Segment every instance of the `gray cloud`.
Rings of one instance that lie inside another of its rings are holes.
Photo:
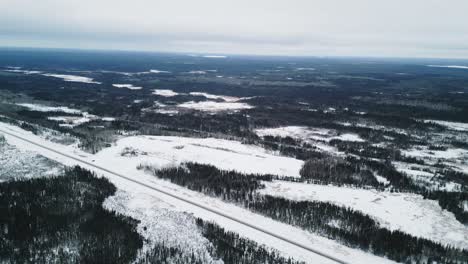
[[[468,57],[468,19],[465,13],[468,8],[468,2],[464,0],[394,0],[390,1],[368,0],[235,0],[170,0],[66,0],[0,0],[0,45],[81,48],[147,50],[162,51],[298,55],[403,56],[416,57]]]

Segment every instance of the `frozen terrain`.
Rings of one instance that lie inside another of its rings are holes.
[[[102,84],[99,82],[97,82],[93,80],[93,78],[86,77],[73,75],[55,74],[43,74],[43,76],[58,78],[59,78],[67,82],[76,82],[92,84]]]
[[[461,69],[468,69],[468,66],[456,65],[428,65],[428,67],[444,68]]]
[[[213,100],[219,99],[223,100],[227,102],[235,102],[240,100],[240,98],[236,97],[220,95],[216,95],[202,92],[191,92],[188,94],[195,96],[202,96],[208,99],[215,99]]]
[[[190,101],[178,105],[178,107],[208,112],[215,112],[231,110],[235,110],[250,109],[254,107],[246,103],[232,102],[224,102],[206,101],[198,102]]]
[[[59,175],[63,168],[60,164],[30,151],[17,149],[16,147],[7,143],[4,138],[0,134],[0,182],[10,180],[26,179],[38,177],[42,177],[55,175]]]
[[[69,114],[81,114],[82,112],[81,110],[70,108],[63,106],[54,107],[52,106],[47,106],[39,104],[25,103],[18,103],[15,105],[21,106],[27,108],[32,111],[47,112],[61,112]]]
[[[451,130],[460,131],[464,131],[468,132],[468,123],[452,122],[448,121],[436,120],[424,120],[424,122],[429,123],[433,123],[444,126]]]
[[[185,255],[190,256],[194,254],[198,259],[207,264],[214,263],[222,264],[224,262],[212,258],[210,254],[211,244],[203,235],[198,228],[195,219],[192,215],[182,212],[174,210],[171,205],[158,198],[148,194],[136,195],[122,190],[118,190],[115,195],[110,197],[105,200],[103,206],[107,209],[140,221],[138,225],[138,231],[144,238],[144,244],[139,253],[140,257],[157,245],[163,244],[167,247],[175,247],[183,251]]]
[[[125,163],[129,166],[136,167],[140,164],[149,164],[158,167],[162,167],[175,165],[189,161],[213,165],[222,169],[240,171],[246,173],[271,174],[275,175],[299,177],[299,171],[303,163],[303,161],[292,158],[274,155],[262,148],[256,146],[241,144],[240,142],[234,141],[211,138],[192,138],[161,136],[136,136],[132,137],[128,137],[118,140],[115,145],[96,154],[97,158],[106,159],[111,156],[115,161]],[[138,156],[129,158],[121,153],[125,153],[125,149],[131,149],[138,153],[142,153]],[[244,165],[249,163],[249,167]]]
[[[258,136],[267,136],[290,137],[307,142],[312,140],[323,141],[328,142],[334,139],[338,139],[344,141],[350,141],[361,142],[365,141],[356,134],[348,133],[338,135],[336,131],[328,129],[298,126],[284,126],[286,127],[268,128],[256,129],[255,132]]]
[[[260,191],[261,193],[301,201],[305,200],[330,202],[341,206],[345,206],[372,216],[383,226],[391,230],[399,230],[418,237],[423,237],[440,243],[454,246],[460,248],[468,249],[468,228],[459,222],[452,213],[440,208],[437,201],[424,199],[421,195],[405,193],[400,193],[382,192],[375,190],[370,190],[331,186],[277,181],[272,182],[264,182],[266,188]]]
[[[171,97],[179,95],[179,93],[172,91],[174,90],[164,89],[155,89],[154,91],[153,89],[153,94],[156,95],[162,96],[165,97]]]
[[[123,159],[118,151],[114,148],[106,153],[101,152],[96,155],[86,153],[73,146],[66,146],[50,142],[19,128],[0,122],[0,130],[9,131],[50,148],[58,150],[69,155],[64,156],[8,135],[5,136],[7,142],[19,148],[38,152],[47,157],[66,165],[78,165],[92,170],[108,178],[120,189],[136,196],[148,195],[166,202],[173,210],[190,213],[207,221],[213,221],[230,231],[237,232],[242,236],[277,250],[286,256],[292,257],[298,260],[303,260],[309,263],[335,263],[320,256],[251,228],[222,216],[156,191],[121,178],[71,158],[76,157],[89,163],[111,169],[125,175],[129,175],[133,178],[150,186],[163,189],[177,196],[217,210],[223,213],[237,217],[241,216],[242,220],[256,226],[263,227],[285,237],[292,238],[298,243],[304,244],[345,260],[351,260],[355,263],[394,263],[394,262],[356,249],[352,249],[342,245],[337,242],[286,224],[281,223],[251,212],[245,209],[193,191],[154,177],[138,170],[134,165],[141,162],[141,157],[127,158]],[[142,210],[149,211],[154,206],[150,204],[141,203]],[[211,152],[213,158],[220,153],[208,151],[203,152]],[[258,152],[248,148],[250,155]],[[230,164],[231,160],[223,160],[224,163]],[[177,146],[177,142],[167,142],[173,144]],[[234,149],[241,148],[241,143]],[[248,164],[255,164],[250,159]],[[165,162],[172,163],[171,159]],[[208,145],[208,149],[213,147]]]
[[[113,84],[114,87],[119,88],[125,88],[131,90],[141,90],[142,88],[143,87],[138,87],[134,86],[131,84]]]

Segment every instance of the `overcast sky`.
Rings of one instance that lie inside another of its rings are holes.
[[[468,0],[462,0],[182,0],[0,0],[0,46],[47,47],[136,50],[237,54],[331,56],[367,56],[468,58]]]

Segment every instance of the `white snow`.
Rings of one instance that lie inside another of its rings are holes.
[[[60,122],[59,126],[72,128],[79,125],[90,122],[92,120],[90,117],[78,116],[59,116],[55,117],[48,117],[48,119],[53,121]]]
[[[313,71],[316,69],[314,68],[300,67],[295,69],[298,71]]]
[[[338,139],[344,141],[354,141],[361,142],[365,141],[356,134],[347,133],[338,135],[336,131],[329,129],[319,128],[300,126],[283,126],[285,127],[255,129],[255,133],[259,136],[268,136],[289,137],[307,142],[311,140],[323,141],[328,142],[334,139]]]
[[[240,100],[242,98],[237,97],[220,95],[216,95],[202,92],[191,92],[188,94],[195,96],[202,96],[208,99],[221,99],[227,102],[235,102]]]
[[[153,89],[153,94],[165,97],[171,97],[179,95],[179,93],[172,91],[174,90],[164,89],[155,89],[154,91]]]
[[[43,76],[58,78],[62,79],[67,82],[76,82],[92,84],[102,84],[99,82],[97,82],[92,79],[92,78],[80,76],[73,75],[55,74],[43,74]]]
[[[426,65],[429,67],[445,68],[460,69],[468,69],[468,66],[454,65]]]
[[[160,70],[152,69],[148,72],[157,74],[162,73],[171,73],[168,71]]]
[[[138,87],[134,86],[131,84],[113,84],[114,87],[119,88],[126,88],[132,90],[141,90],[142,88],[143,87]]]
[[[205,55],[202,57],[207,58],[219,58],[217,59],[223,58],[227,58],[227,56],[221,55]]]
[[[43,72],[38,71],[22,70],[16,69],[12,69],[14,70],[2,70],[7,72],[22,73],[27,75],[34,74],[40,74]]]
[[[176,115],[180,112],[178,110],[162,109],[155,109],[157,110],[153,110],[153,112],[161,114],[165,114],[171,116]]]
[[[81,114],[82,112],[81,110],[69,108],[64,106],[55,107],[42,105],[41,104],[23,103],[18,103],[15,105],[21,106],[27,108],[32,111],[45,112],[61,112],[71,114]]]
[[[205,238],[198,228],[193,216],[183,212],[173,210],[171,205],[156,197],[146,194],[133,194],[122,190],[118,190],[115,195],[108,198],[104,201],[103,205],[107,210],[114,211],[140,221],[136,230],[144,237],[144,244],[137,257],[137,259],[144,257],[146,253],[157,245],[163,245],[169,247],[175,247],[182,251],[187,257],[193,254],[204,263],[222,263],[224,262],[214,260],[210,255],[209,250],[212,246],[208,239]]]
[[[272,182],[264,182],[266,188],[260,191],[262,193],[294,200],[305,201],[303,200],[330,202],[341,206],[345,206],[360,211],[373,217],[383,226],[391,230],[399,230],[415,236],[429,239],[443,244],[447,244],[461,248],[468,249],[468,228],[456,220],[452,213],[442,209],[439,205],[437,201],[425,199],[420,195],[405,193],[399,193],[383,192],[375,190],[354,189],[353,188],[277,181]]]
[[[189,101],[189,102],[182,103],[178,105],[178,107],[197,110],[200,111],[212,112],[216,112],[230,110],[235,110],[250,109],[254,107],[246,103],[234,102],[225,102],[205,101],[197,102],[193,101]]]
[[[59,175],[63,169],[62,165],[37,154],[38,153],[25,150],[21,150],[5,142],[0,134],[0,182],[11,180],[25,179],[43,177]]]
[[[337,242],[303,230],[251,212],[245,209],[187,189],[154,177],[136,169],[135,164],[139,163],[138,159],[126,158],[126,163],[116,150],[122,146],[120,145],[104,155],[102,151],[96,155],[83,152],[75,146],[66,146],[50,142],[20,128],[0,122],[0,129],[11,132],[65,153],[70,156],[78,158],[94,164],[108,168],[133,178],[155,188],[160,188],[180,197],[209,207],[229,215],[237,217],[253,225],[264,227],[282,236],[290,238],[299,243],[304,244],[345,260],[352,260],[357,263],[394,263],[394,262],[359,250],[346,247]],[[7,135],[5,135],[7,142],[21,149],[25,149],[37,152],[44,156],[69,166],[76,165],[95,171],[109,179],[117,188],[139,197],[147,195],[163,201],[168,204],[172,210],[190,213],[207,221],[213,221],[229,231],[238,233],[244,237],[279,251],[281,254],[311,263],[335,263],[316,254],[275,238],[244,225],[172,197],[115,176],[106,172],[48,150]],[[141,202],[142,211],[151,211],[153,207],[152,203]],[[250,158],[247,163],[236,164],[241,168],[249,169],[244,164],[255,164]],[[184,138],[176,138],[177,142],[167,142],[175,145]],[[223,163],[232,164],[230,160],[222,160]],[[250,155],[257,152],[248,148]],[[277,163],[271,160],[265,160],[273,165]],[[219,152],[214,152],[211,161]],[[234,144],[241,149],[241,143]],[[160,145],[157,140],[155,145]],[[206,145],[207,149],[213,148]],[[146,144],[152,145],[145,140]]]
[[[257,173],[299,177],[299,171],[303,163],[303,161],[292,158],[274,155],[269,153],[263,148],[251,145],[246,145],[236,141],[225,140],[212,138],[193,138],[177,137],[155,136],[136,136],[121,139],[116,142],[114,146],[105,149],[95,155],[98,157],[113,157],[116,161],[126,163],[130,166],[135,167],[141,164],[149,164],[159,167],[172,166],[183,162],[190,161],[213,165],[222,169],[231,170],[236,170],[247,173]],[[135,158],[129,159],[126,157],[121,157],[120,154],[125,147],[130,147],[146,154]],[[244,165],[249,163],[249,167]]]
[[[190,74],[206,74],[207,72],[208,71],[194,70],[192,71],[187,72]]]
[[[468,131],[468,123],[454,122],[439,120],[424,120],[425,123],[433,123],[441,125],[446,127],[452,130],[459,131]]]

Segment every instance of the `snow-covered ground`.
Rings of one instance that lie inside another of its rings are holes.
[[[171,73],[169,71],[161,70],[152,69],[148,72],[150,73],[154,73],[156,74],[163,73]]]
[[[466,164],[468,161],[468,150],[459,148],[450,148],[446,150],[430,150],[425,146],[417,146],[411,149],[402,151],[402,154],[413,157],[420,158],[426,161],[430,164],[432,163],[436,163],[440,160],[444,160],[448,163],[456,164],[460,163],[461,164]]]
[[[274,155],[270,153],[263,148],[251,145],[246,145],[236,141],[225,140],[212,138],[195,138],[160,136],[136,136],[132,137],[128,137],[118,140],[114,146],[107,148],[96,154],[97,158],[106,159],[111,156],[115,161],[124,163],[134,168],[140,164],[149,164],[158,167],[172,166],[189,161],[213,165],[222,169],[229,170],[235,170],[246,173],[271,174],[285,176],[299,177],[299,171],[303,163],[303,161],[288,157]],[[131,148],[144,155],[129,158],[121,155],[125,148]]]
[[[214,58],[223,59],[228,57],[224,55],[205,55],[202,57],[207,58]]]
[[[223,100],[227,102],[235,102],[240,100],[242,98],[229,96],[221,95],[217,95],[201,92],[191,92],[188,94],[195,96],[202,96],[208,99],[215,99],[213,100],[219,99]]]
[[[63,106],[53,107],[39,104],[25,103],[18,103],[15,105],[21,106],[27,108],[32,111],[45,112],[61,112],[69,114],[79,114],[83,113],[81,110],[70,108]]]
[[[33,178],[58,175],[64,170],[62,165],[37,154],[37,153],[25,150],[20,150],[4,141],[4,139],[0,134],[0,182],[4,181]]]
[[[153,94],[156,95],[162,96],[165,97],[171,97],[179,95],[179,93],[172,91],[174,90],[164,89],[155,89],[154,91],[153,89]]]
[[[92,84],[102,84],[99,82],[97,82],[93,80],[93,78],[86,77],[73,75],[55,74],[41,74],[44,76],[50,77],[59,78],[67,82],[76,82]]]
[[[213,259],[209,251],[212,247],[210,241],[205,238],[198,228],[195,219],[192,215],[179,211],[175,211],[171,205],[158,198],[148,194],[133,194],[119,189],[114,196],[109,197],[105,200],[103,206],[108,210],[113,211],[140,221],[136,230],[144,237],[144,244],[138,255],[137,259],[143,256],[149,251],[157,245],[163,244],[167,247],[175,247],[182,251],[187,256],[195,255],[203,263],[217,263],[221,264],[224,262]]]
[[[401,162],[396,162],[392,162],[392,163],[397,171],[401,172],[405,174],[411,178],[414,182],[427,188],[434,190],[443,190],[456,192],[461,190],[461,184],[444,180],[437,175],[436,168],[426,165],[421,165],[409,163]]]
[[[460,131],[467,131],[468,133],[468,123],[454,122],[438,120],[424,120],[425,123],[433,123],[441,125],[446,127],[451,130]]]
[[[50,148],[58,150],[68,155],[115,171],[151,186],[165,190],[176,196],[204,205],[229,215],[239,218],[253,225],[262,227],[274,232],[279,235],[292,239],[296,242],[309,246],[332,255],[338,258],[356,263],[394,263],[394,262],[356,249],[352,249],[342,245],[337,242],[303,230],[251,212],[246,209],[222,201],[159,179],[138,170],[134,166],[141,157],[134,158],[123,158],[117,150],[122,147],[121,143],[107,152],[101,152],[95,155],[83,152],[75,146],[66,146],[47,141],[27,131],[4,123],[0,123],[0,130],[9,131]],[[106,177],[120,189],[138,197],[146,195],[162,200],[170,205],[172,210],[190,213],[207,221],[213,221],[230,231],[238,233],[242,236],[276,250],[287,256],[310,263],[335,263],[316,254],[278,239],[222,216],[135,183],[125,180],[114,175],[83,163],[8,135],[5,135],[7,142],[21,149],[39,152],[44,156],[66,165],[78,165],[92,170]],[[203,152],[210,151],[213,159],[220,153],[209,150],[220,146],[219,145],[202,146]],[[236,164],[242,168],[246,168],[245,164],[254,164],[255,148],[250,153],[248,163]],[[143,212],[151,211],[154,206],[150,203],[139,203]],[[223,163],[232,164],[226,155]],[[152,145],[151,141],[146,141],[146,145]],[[167,142],[177,146],[178,142]],[[231,152],[224,150],[224,154]],[[166,162],[173,162],[171,158]],[[161,144],[157,140],[155,144]]]
[[[268,136],[289,137],[307,142],[311,140],[315,140],[328,142],[334,139],[338,139],[344,141],[352,141],[361,142],[365,141],[356,134],[348,133],[338,135],[336,131],[328,129],[299,126],[287,126],[283,127],[271,128],[266,128],[256,129],[254,132],[259,136]]]
[[[468,66],[456,65],[426,65],[429,67],[444,68],[461,69],[468,69]]]
[[[197,102],[193,101],[189,101],[189,102],[182,103],[178,105],[178,107],[197,110],[200,111],[211,112],[215,112],[231,110],[235,110],[250,109],[254,107],[246,103],[234,102],[225,102],[205,101]]]
[[[112,117],[101,117],[94,115],[88,113],[77,109],[70,108],[63,106],[59,106],[55,107],[38,104],[24,103],[19,103],[15,105],[21,106],[27,108],[32,111],[47,112],[58,112],[70,114],[76,114],[76,116],[58,116],[48,117],[49,120],[55,121],[59,123],[59,126],[72,128],[89,122],[95,120],[100,120],[110,122],[116,119]]]
[[[468,228],[459,222],[451,212],[441,209],[437,201],[424,199],[421,195],[405,193],[395,193],[343,187],[298,183],[279,181],[272,182],[264,182],[266,188],[260,191],[262,193],[282,197],[293,200],[305,200],[330,202],[342,206],[346,206],[374,217],[382,226],[392,230],[399,230],[415,236],[429,239],[438,242],[462,248],[468,249]]]
[[[114,87],[119,88],[124,88],[132,90],[141,90],[142,88],[143,87],[138,87],[134,86],[131,84],[113,84]]]

